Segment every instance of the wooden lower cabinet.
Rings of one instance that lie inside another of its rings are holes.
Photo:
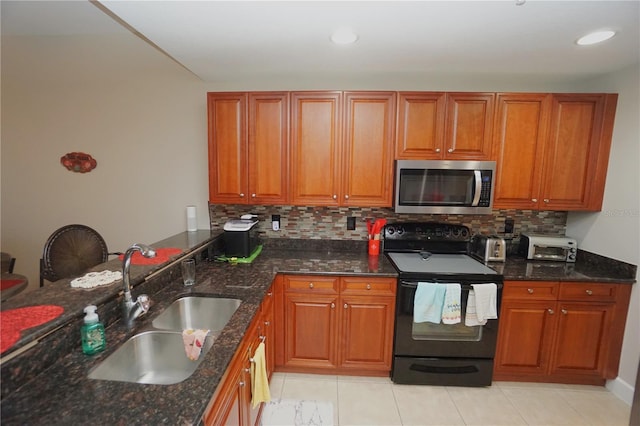
[[[621,347],[629,301],[631,286],[627,284],[526,281],[506,281],[503,293],[498,341],[494,366],[494,380],[509,380],[596,384],[600,385],[617,376]]]
[[[253,409],[251,402],[252,396],[250,371],[253,355],[257,347],[261,342],[265,342],[265,352],[268,377],[270,378],[273,371],[274,358],[273,305],[273,292],[269,290],[256,316],[247,330],[243,339],[231,362],[206,411],[203,420],[204,425],[252,426],[259,425],[262,403]]]
[[[381,375],[387,374],[391,369],[396,280],[391,278],[299,276],[286,275],[282,279],[282,298],[284,309],[282,333],[276,333],[283,340],[275,345],[284,351],[276,368],[282,371],[317,372]]]

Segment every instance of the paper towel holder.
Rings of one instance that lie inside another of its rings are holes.
[[[196,206],[192,205],[190,205],[186,207],[187,226],[187,232],[192,232],[197,231],[197,217]]]

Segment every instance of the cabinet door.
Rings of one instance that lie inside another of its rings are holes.
[[[495,95],[491,93],[447,93],[446,98],[445,141],[443,159],[465,159],[486,160],[491,157],[491,137]]]
[[[339,205],[340,171],[341,171],[340,156],[342,144],[341,138],[342,96],[341,92],[293,92],[291,96],[291,168],[290,190],[292,205],[328,205],[335,206]]]
[[[285,293],[284,297],[285,307],[285,358],[284,363],[286,367],[335,368],[337,363],[336,343],[337,317],[337,296],[321,294]]]
[[[545,143],[549,121],[551,98],[549,94],[506,94],[502,93],[497,96],[497,110],[494,128],[493,157],[496,161],[496,168],[494,204],[495,208],[537,209],[540,195]]]
[[[399,92],[396,147],[395,154],[395,159],[440,159],[442,156],[444,137],[445,94],[441,92]]]
[[[247,203],[246,193],[248,188],[247,157],[246,114],[247,97],[246,93],[207,93],[208,117],[209,180],[209,198],[212,203],[233,203],[242,204]]]
[[[288,168],[288,118],[289,110],[287,93],[270,92],[268,93],[249,93],[249,100],[248,169],[249,189],[250,204],[283,204],[287,202]]]
[[[394,311],[394,297],[359,296],[343,296],[340,300],[342,312],[340,342],[340,355],[339,364],[341,368],[390,371],[391,366],[393,343]]]
[[[343,171],[342,190],[340,196],[342,205],[391,207],[392,202],[393,158],[393,143],[395,131],[395,112],[396,98],[394,92],[345,92],[345,129],[343,159],[342,163]]]
[[[611,110],[616,108],[614,99],[605,95],[585,95],[564,94],[553,96],[550,131],[546,149],[545,163],[543,173],[542,208],[550,210],[576,210],[599,209],[601,205],[609,153],[611,131],[609,124],[612,118]],[[590,197],[594,197],[592,204]]]
[[[556,312],[556,301],[529,301],[503,300],[500,316],[500,322],[494,367],[494,379],[499,380],[509,380],[509,374],[524,376],[539,376],[547,374],[549,365],[554,333],[558,316]]]
[[[601,378],[605,363],[605,357],[607,353],[613,308],[613,304],[601,303],[559,302],[559,322],[551,370],[551,374],[594,375]]]

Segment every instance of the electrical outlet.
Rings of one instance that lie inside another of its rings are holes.
[[[280,229],[280,215],[272,215],[272,230],[275,231],[279,231]]]
[[[347,217],[347,230],[355,230],[356,228],[356,218],[354,217]]]
[[[505,220],[504,231],[506,233],[513,233],[514,231],[514,220],[510,218],[508,218]]]

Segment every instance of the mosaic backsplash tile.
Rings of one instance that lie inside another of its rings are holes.
[[[538,211],[509,209],[505,210],[494,210],[492,215],[431,215],[397,214],[390,208],[363,208],[343,207],[337,208],[323,207],[285,206],[218,205],[209,204],[211,229],[222,229],[227,220],[240,218],[243,214],[252,213],[257,215],[259,220],[259,234],[263,238],[354,240],[367,240],[366,218],[385,218],[387,222],[430,221],[467,225],[474,234],[503,234],[505,219],[510,218],[514,220],[514,234],[509,236],[517,240],[521,233],[535,233],[551,235],[565,235],[567,215],[566,211]],[[271,231],[271,215],[280,215],[280,231]],[[356,218],[356,230],[347,230],[347,220],[350,216]]]

